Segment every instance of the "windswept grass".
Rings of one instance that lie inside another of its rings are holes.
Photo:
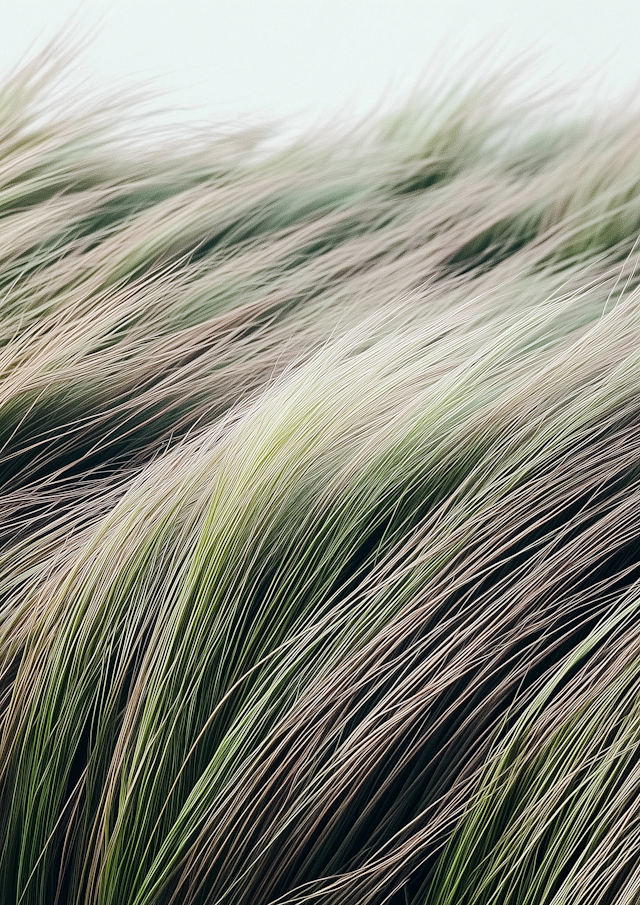
[[[558,113],[550,103],[519,104],[508,98],[508,74],[438,91],[351,131],[306,139],[266,154],[259,132],[152,140],[119,105],[72,104],[62,92],[64,66],[54,50],[15,73],[0,93],[0,900],[8,905],[345,905],[633,904],[640,895],[640,292],[640,114]]]

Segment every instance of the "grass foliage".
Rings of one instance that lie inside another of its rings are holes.
[[[345,905],[538,905],[635,903],[640,895],[640,320],[637,237],[640,231],[640,116],[632,110],[571,116],[543,100],[527,105],[509,99],[509,74],[439,90],[351,131],[299,140],[267,153],[258,130],[150,140],[119,104],[74,104],[64,90],[57,50],[16,71],[0,92],[0,899],[5,905]]]

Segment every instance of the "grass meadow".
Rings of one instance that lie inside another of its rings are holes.
[[[265,150],[266,131],[176,129],[160,135],[124,101],[93,102],[65,89],[65,60],[52,49],[15,71],[0,88],[0,902],[8,905],[630,905],[640,899],[640,113],[632,105],[563,107],[553,97],[515,101],[507,73],[436,86],[391,112]]]

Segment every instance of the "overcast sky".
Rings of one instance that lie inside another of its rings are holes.
[[[103,87],[151,81],[172,103],[195,109],[193,115],[217,120],[288,117],[305,112],[316,120],[338,110],[364,112],[385,94],[388,98],[408,92],[438,53],[443,66],[455,58],[465,59],[480,42],[497,39],[503,55],[517,55],[534,46],[545,53],[544,72],[556,71],[555,81],[577,80],[593,71],[606,90],[625,90],[640,80],[640,1],[636,0],[375,0],[86,0],[24,0],[4,2],[0,24],[0,70],[6,73],[34,44],[38,46],[64,27],[71,17],[84,30],[96,29],[95,35],[80,64]]]

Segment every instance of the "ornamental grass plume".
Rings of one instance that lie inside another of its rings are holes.
[[[0,901],[9,905],[383,905],[537,905],[634,903],[640,894],[640,251],[640,115],[631,108],[613,114],[560,112],[549,100],[523,105],[508,94],[509,74],[445,86],[350,131],[303,139],[269,152],[257,130],[180,140],[154,139],[118,104],[67,103],[61,52],[52,49],[13,73],[0,93]]]

